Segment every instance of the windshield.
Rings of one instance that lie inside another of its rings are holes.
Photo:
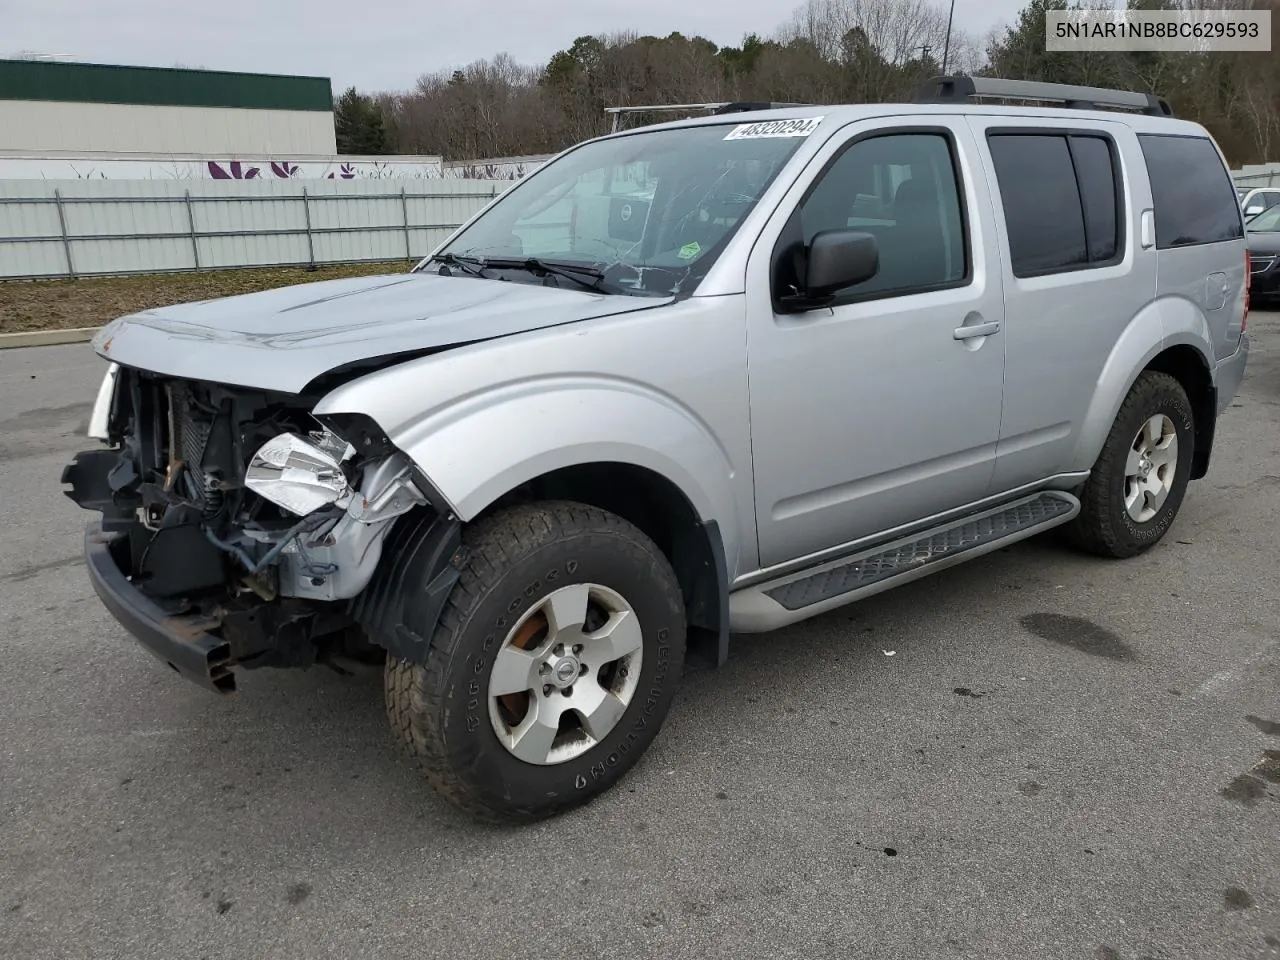
[[[510,262],[535,258],[545,264],[570,265],[600,271],[597,287],[604,292],[664,296],[688,294],[705,275],[743,219],[816,123],[796,120],[798,135],[743,136],[736,125],[712,125],[638,133],[587,143],[519,182],[433,259],[472,258],[480,262],[499,261],[482,276],[546,283],[546,272],[514,271]],[[562,276],[556,283],[570,285]]]
[[[1280,231],[1280,205],[1277,205],[1249,220],[1246,225],[1248,232],[1273,232]]]

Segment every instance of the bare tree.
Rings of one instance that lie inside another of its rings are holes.
[[[375,98],[396,150],[467,160],[551,152],[608,130],[607,106],[719,101],[738,98],[817,103],[901,101],[910,97],[921,81],[938,73],[948,25],[944,0],[805,0],[770,38],[749,34],[739,47],[720,49],[706,39],[673,33],[663,37],[627,33],[579,37],[541,66],[521,65],[505,53],[455,69],[425,74],[411,92]],[[1013,24],[980,38],[952,30],[948,72],[995,74],[1008,77],[1148,90],[1170,98],[1180,115],[1199,120],[1215,134],[1234,163],[1272,159],[1280,144],[1280,58],[1270,53],[1187,52],[1183,53],[1048,53],[1045,49],[1045,13],[1050,9],[1110,7],[1110,0],[1029,0]],[[1126,0],[1131,7],[1168,9],[1192,6],[1200,0]],[[1280,0],[1223,0],[1237,8],[1277,8]]]

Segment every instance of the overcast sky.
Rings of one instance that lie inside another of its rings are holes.
[[[227,70],[329,76],[336,92],[352,84],[364,90],[404,90],[421,75],[507,52],[523,63],[540,63],[581,35],[629,30],[662,36],[673,31],[702,35],[720,45],[736,45],[748,31],[768,35],[787,19],[800,0],[640,0],[454,0],[110,0],[0,0],[4,15],[2,58],[24,51],[67,55],[85,61],[162,66],[184,65]],[[955,26],[980,36],[996,24],[1012,21],[1025,0],[956,0]]]

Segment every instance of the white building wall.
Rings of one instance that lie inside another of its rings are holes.
[[[0,151],[94,152],[208,154],[211,160],[230,154],[263,154],[281,156],[296,154],[331,156],[337,153],[332,112],[147,105],[0,100]]]
[[[441,179],[444,175],[440,156],[313,156],[296,153],[277,155],[247,153],[173,154],[166,155],[9,151],[0,150],[0,180],[201,180],[220,179],[253,180],[298,179]]]

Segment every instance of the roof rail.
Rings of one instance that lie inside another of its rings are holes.
[[[810,106],[811,104],[755,101],[740,101],[723,104],[712,112],[717,115],[743,112],[747,112],[794,108]]]
[[[691,115],[699,112],[715,115],[762,110],[778,109],[808,106],[808,104],[744,101],[736,102],[720,102],[689,104],[646,105],[615,107],[605,107],[605,113],[612,115],[612,131],[617,132],[620,127],[621,117],[626,114],[657,112],[676,112]]]
[[[1140,112],[1147,115],[1170,117],[1174,115],[1168,102],[1154,94],[1054,83],[968,76],[939,76],[928,81],[918,89],[914,103],[959,104],[974,98],[992,98],[1057,102],[1068,108],[1089,110],[1106,109],[1121,109]]]

